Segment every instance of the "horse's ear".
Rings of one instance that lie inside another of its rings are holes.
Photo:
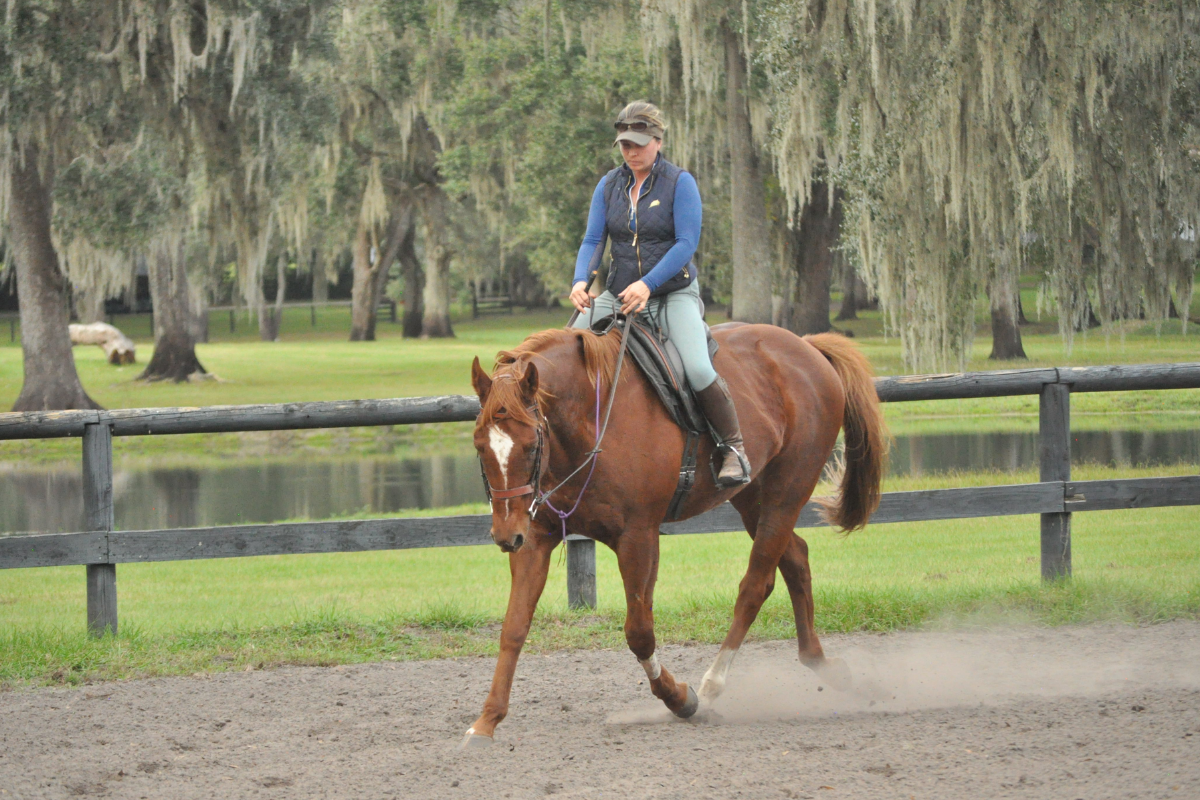
[[[481,402],[484,402],[492,386],[492,380],[482,368],[478,356],[473,359],[471,377],[473,386]]]
[[[537,369],[533,362],[528,362],[520,381],[520,386],[524,399],[530,403],[534,402],[537,396],[539,384],[539,378]]]

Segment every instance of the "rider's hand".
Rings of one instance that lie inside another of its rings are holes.
[[[651,290],[643,281],[639,280],[628,287],[619,294],[622,304],[621,312],[627,314],[639,312],[645,308],[650,298]]]
[[[592,300],[587,290],[587,283],[583,281],[575,283],[570,294],[569,300],[580,313],[584,313],[591,305]]]

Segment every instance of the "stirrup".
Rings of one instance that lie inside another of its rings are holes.
[[[715,459],[710,460],[710,467],[716,486],[727,488],[745,485],[751,483],[751,470],[748,458],[735,448],[725,443],[717,443],[714,453],[719,453],[722,457],[720,461],[722,467],[718,467]],[[720,479],[720,470],[724,465],[724,456],[731,452],[736,456],[742,471],[741,479]]]

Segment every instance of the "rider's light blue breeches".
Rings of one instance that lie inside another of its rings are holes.
[[[717,376],[710,360],[702,315],[698,281],[693,281],[689,286],[659,297],[652,297],[642,315],[655,318],[678,351],[682,359],[687,381],[694,391],[701,391],[713,383]],[[593,300],[592,308],[577,318],[574,328],[589,328],[592,322],[615,313],[620,308],[620,300],[606,290]]]

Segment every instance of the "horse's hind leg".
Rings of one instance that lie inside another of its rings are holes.
[[[697,694],[686,683],[676,682],[673,676],[659,664],[656,654],[653,612],[653,595],[658,572],[659,546],[657,528],[640,531],[627,531],[621,536],[616,549],[627,600],[627,613],[625,632],[628,645],[645,671],[653,694],[662,701],[677,716],[688,719],[698,708]]]
[[[793,535],[792,528],[799,513],[799,508],[759,507],[753,497],[742,500],[740,494],[734,501],[753,537],[748,569],[740,584],[731,627],[714,662],[704,677],[700,692],[701,701],[708,704],[715,700],[724,690],[729,669],[749,629],[774,586],[775,571]]]
[[[808,555],[808,546],[804,539],[792,532],[790,543],[780,560],[779,569],[788,588],[792,603],[797,634],[800,661],[827,681],[833,689],[843,690],[849,688],[851,680],[849,670],[842,659],[826,659],[814,625],[814,609],[811,574]]]

